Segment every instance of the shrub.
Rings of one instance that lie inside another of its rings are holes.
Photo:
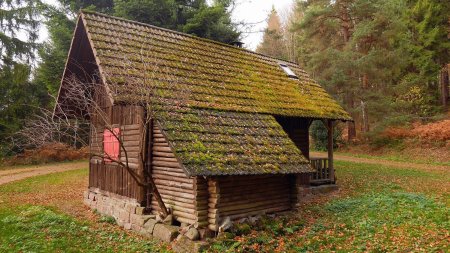
[[[326,127],[323,123],[322,121],[316,120],[311,124],[310,131],[311,136],[313,140],[313,146],[315,150],[325,150],[327,149],[328,137],[328,131]],[[334,127],[333,136],[333,148],[336,149],[342,142],[342,129],[339,125]]]

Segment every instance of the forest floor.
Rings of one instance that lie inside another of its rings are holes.
[[[209,251],[214,252],[328,252],[332,251],[355,252],[377,251],[382,252],[448,252],[450,243],[450,223],[449,219],[450,203],[450,167],[432,166],[415,167],[416,163],[398,166],[391,161],[379,160],[377,164],[372,163],[374,159],[360,160],[353,157],[346,157],[349,161],[338,161],[344,157],[336,156],[336,172],[340,189],[336,192],[315,197],[303,203],[298,212],[286,217],[271,219],[264,218],[251,228],[247,226],[239,226],[230,233],[226,233],[215,241]],[[65,172],[42,175],[0,185],[0,252],[59,252],[63,251],[92,252],[170,252],[170,247],[165,244],[148,239],[115,226],[113,221],[97,214],[83,205],[82,195],[87,186],[88,171],[86,162],[62,163],[74,169]],[[0,172],[10,172],[28,169],[21,167],[12,170],[4,168]]]

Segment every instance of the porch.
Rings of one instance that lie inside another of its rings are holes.
[[[311,165],[317,171],[310,174],[309,177],[306,177],[301,180],[304,185],[316,186],[325,185],[334,185],[336,182],[333,163],[333,129],[336,121],[334,120],[300,118],[281,117],[277,117],[277,120],[291,139],[296,145],[305,157],[310,160]],[[309,129],[311,124],[314,120],[320,120],[327,129],[327,148],[328,152],[326,156],[318,157],[310,157]]]

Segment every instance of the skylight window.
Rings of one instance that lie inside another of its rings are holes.
[[[280,66],[288,76],[289,77],[294,79],[298,79],[297,75],[285,64],[280,63]]]

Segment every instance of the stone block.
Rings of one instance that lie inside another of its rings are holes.
[[[144,229],[143,228],[142,226],[139,226],[135,224],[131,223],[131,230],[138,232],[140,232]]]
[[[135,224],[139,226],[143,226],[145,222],[146,221],[144,216],[142,215],[135,214],[131,214],[130,217],[130,222],[133,224]]]
[[[143,227],[145,231],[146,231],[150,234],[152,234],[154,230],[155,225],[157,224],[156,220],[152,219],[150,219],[146,221]]]
[[[141,206],[137,207],[136,208],[136,214],[139,215],[143,215],[145,210],[145,207],[139,207]]]
[[[130,213],[128,211],[124,210],[123,211],[119,211],[119,214],[118,219],[126,223],[130,222]]]
[[[189,240],[186,236],[178,236],[176,241],[173,242],[171,246],[174,251],[178,253],[193,253],[202,252],[206,250],[209,246],[210,245],[206,242],[202,241],[193,241]]]
[[[200,237],[199,231],[195,228],[191,227],[193,228],[191,228],[186,232],[185,236],[191,240],[191,241],[195,241],[199,239]]]
[[[177,236],[179,234],[178,229],[177,227],[169,225],[161,224],[156,224],[153,231],[153,236],[165,242],[170,242],[174,240]]]
[[[96,200],[95,199],[96,194],[91,192],[89,192],[89,194],[88,198],[92,200]]]
[[[134,204],[129,203],[125,205],[125,210],[126,210],[131,214],[135,214],[136,212],[136,205]]]
[[[131,230],[132,226],[132,224],[130,223],[124,223],[124,229]]]

